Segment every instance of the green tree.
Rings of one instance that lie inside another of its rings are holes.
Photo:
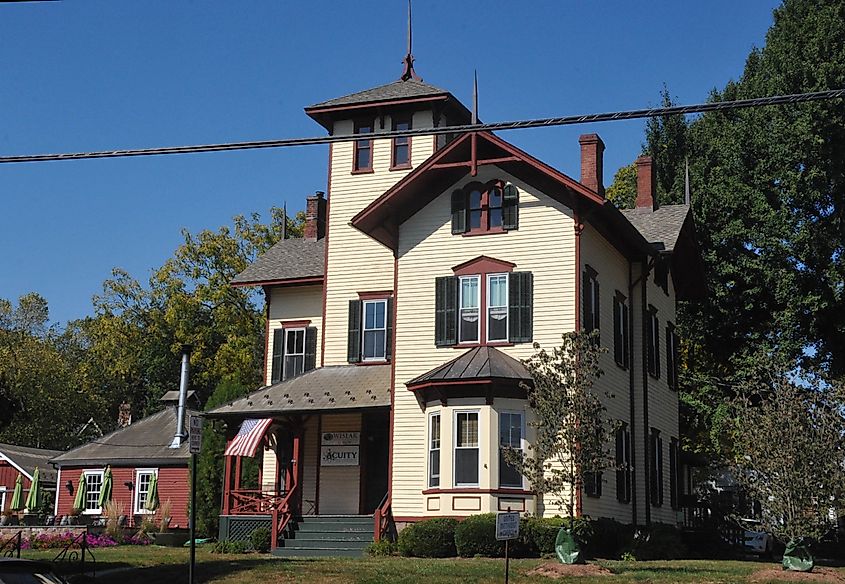
[[[672,114],[649,118],[646,123],[645,134],[646,141],[642,152],[651,156],[655,166],[656,196],[660,204],[676,204],[684,202],[684,192],[685,160],[687,153],[688,125],[684,114]],[[678,105],[672,100],[668,87],[664,84],[660,94],[660,106],[666,108]]]
[[[606,196],[618,209],[627,209],[635,207],[637,192],[637,177],[636,164],[632,163],[618,169],[614,176],[612,185],[606,189]]]
[[[562,345],[547,351],[534,343],[535,352],[525,363],[532,378],[532,384],[523,384],[536,419],[529,424],[535,428],[535,439],[529,447],[529,455],[513,450],[505,451],[506,460],[524,475],[541,501],[544,494],[552,495],[554,504],[564,507],[569,517],[575,517],[576,493],[583,485],[586,477],[613,467],[615,461],[610,450],[615,424],[608,417],[602,401],[593,388],[594,383],[603,373],[599,365],[600,355],[606,351],[597,341],[597,331],[590,333],[582,331],[562,334]]]

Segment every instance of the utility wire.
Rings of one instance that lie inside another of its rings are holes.
[[[498,131],[647,118],[670,115],[721,111],[834,99],[845,97],[845,88],[824,91],[688,105],[547,118],[500,122],[381,132],[369,135],[365,139],[379,139],[450,134],[454,135],[482,131]],[[277,148],[355,141],[362,139],[362,135],[346,134],[340,135],[258,141],[221,143],[213,144],[87,152],[6,156],[0,157],[0,163],[13,163],[161,155]]]

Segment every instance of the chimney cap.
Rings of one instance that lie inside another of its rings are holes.
[[[325,193],[324,191],[318,190],[316,191],[315,191],[313,195],[309,195],[308,198],[316,198],[321,199],[324,197]]]
[[[604,143],[600,136],[596,133],[589,133],[580,135],[579,140],[579,144],[590,144],[597,143],[604,147]]]

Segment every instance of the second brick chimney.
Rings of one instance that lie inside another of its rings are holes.
[[[636,209],[643,210],[651,212],[657,209],[658,205],[655,192],[653,161],[651,156],[641,156],[636,159],[637,179],[637,186]]]
[[[322,191],[316,191],[314,195],[308,196],[306,200],[306,215],[303,235],[305,240],[312,241],[316,241],[325,237],[326,225],[326,200]]]
[[[603,154],[605,146],[598,134],[593,133],[581,135],[579,139],[579,143],[581,147],[581,175],[580,182],[604,198],[605,192],[603,182]]]

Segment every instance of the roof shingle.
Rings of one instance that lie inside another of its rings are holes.
[[[25,447],[8,444],[0,444],[0,453],[6,458],[13,462],[14,465],[23,469],[31,477],[36,467],[39,467],[39,479],[48,482],[54,483],[56,480],[56,471],[50,466],[48,461],[55,456],[62,454],[62,451]]]
[[[407,387],[435,382],[464,381],[478,379],[506,379],[518,381],[530,381],[531,377],[526,368],[521,362],[493,347],[482,346],[473,348],[457,357],[421,375],[406,383]]]
[[[324,276],[325,246],[324,239],[314,241],[301,238],[280,240],[232,280],[231,284],[246,284]]]
[[[625,209],[620,211],[625,217],[643,236],[649,242],[660,250],[669,252],[673,251],[690,209],[689,205],[683,204],[681,205],[670,205],[660,206],[657,210],[643,209]]]
[[[307,107],[305,111],[316,109],[368,103],[372,102],[385,101],[442,95],[448,95],[449,92],[431,85],[420,80],[409,79],[404,81],[399,80],[373,88],[321,102]]]

